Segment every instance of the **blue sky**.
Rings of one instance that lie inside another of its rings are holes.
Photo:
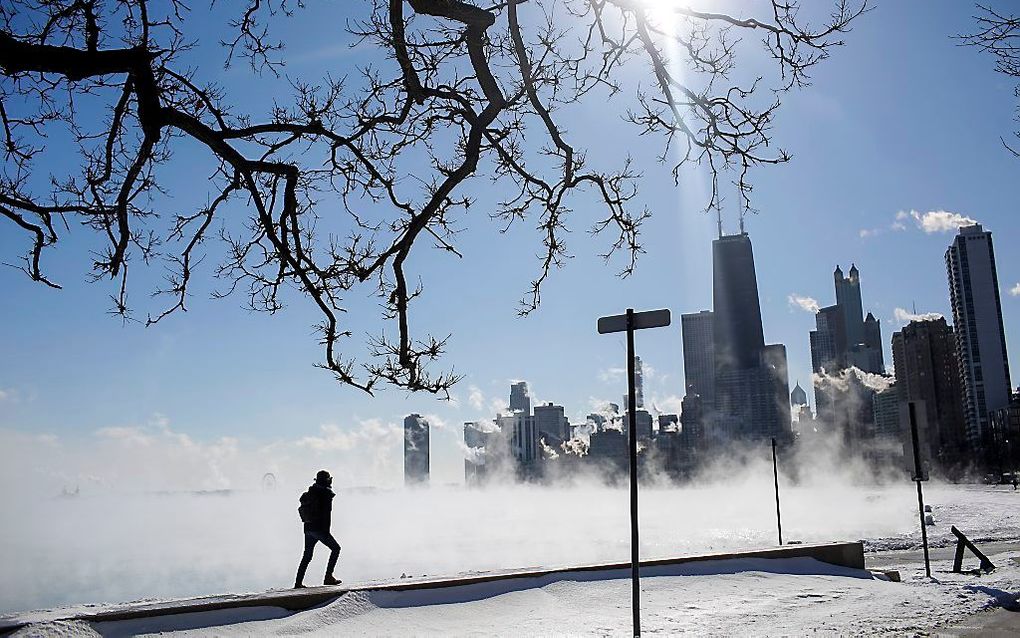
[[[324,435],[323,426],[353,433],[366,422],[397,423],[408,412],[430,413],[451,427],[435,432],[433,468],[442,477],[455,481],[461,471],[456,443],[458,423],[492,415],[513,379],[528,379],[535,399],[560,402],[574,419],[582,419],[596,399],[618,401],[625,391],[623,339],[595,334],[596,317],[632,308],[671,308],[674,326],[638,335],[638,351],[652,369],[645,392],[664,410],[675,405],[683,390],[679,313],[710,308],[712,219],[704,216],[704,175],[693,170],[674,188],[667,168],[653,162],[657,146],[638,139],[618,117],[592,105],[571,120],[571,133],[588,146],[590,157],[613,156],[626,147],[645,173],[641,198],[656,213],[643,232],[645,251],[633,276],[622,281],[596,256],[606,245],[585,235],[593,218],[578,205],[568,243],[573,258],[547,282],[540,310],[527,319],[516,318],[516,305],[538,268],[539,236],[531,224],[519,224],[503,236],[481,207],[460,220],[462,260],[428,249],[411,256],[427,290],[411,312],[418,331],[452,335],[444,364],[465,375],[452,403],[387,390],[374,397],[339,385],[313,365],[322,355],[312,334],[313,312],[297,298],[275,317],[243,311],[240,298],[209,300],[209,281],[197,287],[187,312],[149,329],[108,316],[109,284],[85,281],[90,238],[77,228],[46,259],[50,271],[65,287],[59,292],[36,285],[12,268],[0,269],[4,306],[0,318],[0,429],[86,441],[102,428],[169,428],[198,442],[230,437],[260,445]],[[756,171],[754,198],[760,213],[746,222],[754,245],[766,339],[787,344],[791,383],[810,384],[809,334],[814,317],[790,302],[791,294],[833,304],[832,271],[837,264],[860,267],[865,308],[881,319],[887,359],[897,308],[950,314],[943,254],[954,233],[924,231],[908,212],[946,211],[978,220],[994,233],[1006,332],[1015,383],[1019,374],[1020,298],[1009,293],[1020,281],[1020,254],[1011,249],[1020,231],[1017,210],[1020,161],[1008,155],[999,141],[1016,127],[1014,85],[992,71],[993,61],[949,36],[971,29],[974,7],[966,2],[886,1],[860,19],[843,47],[814,71],[812,86],[786,95],[774,132],[775,141],[794,155],[790,164]],[[370,49],[346,50],[323,28],[323,14],[299,13],[282,34],[294,53],[286,73],[310,77],[349,69],[375,54]],[[215,48],[198,49],[200,75],[238,87],[249,109],[270,103],[270,78],[252,80],[239,70],[223,71]],[[182,190],[198,192],[207,175],[184,147],[164,179]],[[349,302],[355,333],[378,329],[378,315],[372,297],[354,297]],[[25,250],[24,238],[7,228],[0,235],[0,261],[11,262]],[[470,187],[485,196],[483,183]]]

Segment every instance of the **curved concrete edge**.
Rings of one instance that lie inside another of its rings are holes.
[[[60,614],[58,610],[38,620],[22,619],[15,615],[6,619],[0,618],[0,635],[6,635],[36,622],[51,622],[59,620],[79,620],[89,622],[108,622],[247,607],[277,607],[296,612],[312,608],[329,602],[351,591],[405,591],[454,587],[511,579],[529,578],[568,573],[630,569],[630,562],[623,562],[547,569],[531,568],[478,575],[375,584],[352,587],[310,587],[306,589],[275,590],[262,593],[204,597],[116,607],[93,612]],[[838,543],[789,545],[766,549],[715,553],[641,561],[640,566],[645,568],[705,561],[716,561],[753,558],[770,559],[797,558],[805,557],[836,566],[865,570],[863,543],[859,542],[842,542]]]

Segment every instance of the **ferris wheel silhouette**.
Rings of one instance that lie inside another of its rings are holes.
[[[277,480],[274,474],[268,471],[262,478],[262,489],[265,491],[271,491],[276,489],[277,484]]]

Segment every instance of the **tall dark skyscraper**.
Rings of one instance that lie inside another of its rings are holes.
[[[855,454],[867,454],[869,442],[876,434],[873,401],[875,390],[862,382],[859,375],[846,372],[853,367],[865,373],[884,374],[880,322],[869,312],[865,318],[863,314],[860,272],[853,263],[846,277],[838,264],[833,274],[837,303],[819,310],[816,314],[816,329],[810,333],[812,368],[815,373],[814,390],[818,422],[828,431],[841,434],[846,451]]]
[[[713,295],[715,351],[715,366],[717,370],[738,370],[759,367],[761,354],[765,346],[751,240],[745,232],[739,235],[723,236],[713,241]]]
[[[846,346],[846,331],[844,314],[838,305],[834,305],[823,308],[816,313],[816,330],[810,332],[810,345],[813,371],[819,374],[822,370],[831,373],[847,368]]]
[[[901,405],[914,400],[923,402],[927,431],[920,432],[922,451],[927,458],[939,462],[944,468],[964,462],[966,455],[966,432],[961,400],[962,395],[956,356],[956,345],[952,327],[948,326],[944,318],[913,321],[898,332],[894,333],[892,340],[897,396]],[[909,423],[903,428],[906,457],[910,459]]]
[[[967,424],[967,437],[974,450],[982,450],[986,457],[994,456],[988,448],[989,412],[1008,406],[1011,396],[1011,386],[994,253],[991,233],[977,224],[962,228],[945,255],[956,334],[956,352],[965,394],[964,410]]]
[[[685,385],[685,394],[696,394],[700,396],[702,406],[714,406],[715,402],[714,323],[713,312],[706,311],[681,315]]]
[[[715,409],[712,422],[717,434],[730,437],[756,439],[787,436],[791,429],[787,364],[785,345],[765,345],[751,241],[745,232],[738,235],[720,237],[713,242],[713,299],[714,377]]]
[[[870,370],[881,375],[885,370],[884,359],[880,320],[876,319],[873,314],[869,311],[864,322],[864,348],[862,349],[863,357],[861,360],[867,367],[862,369]]]
[[[858,268],[852,263],[848,278],[844,277],[841,268],[837,265],[834,276],[836,299],[836,304],[842,312],[846,329],[846,339],[848,345],[863,343],[864,336],[862,301]]]
[[[429,425],[427,420],[417,414],[412,414],[404,418],[404,473],[405,485],[418,485],[428,483],[430,470],[429,443]]]
[[[865,319],[863,315],[860,275],[856,265],[852,264],[848,276],[844,277],[842,270],[838,265],[833,273],[837,304],[821,309],[816,315],[816,330],[810,334],[813,368],[815,372],[825,371],[832,374],[852,366],[866,372],[884,374],[884,362],[880,322],[869,312]]]
[[[511,412],[521,412],[526,415],[531,415],[531,399],[529,393],[527,382],[522,381],[511,384],[511,389],[509,401],[509,408]]]

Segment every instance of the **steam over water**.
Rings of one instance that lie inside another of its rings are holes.
[[[290,587],[302,548],[302,533],[296,510],[298,496],[305,486],[280,486],[277,490],[218,494],[170,493],[107,494],[35,501],[6,512],[0,545],[0,611],[5,612],[67,604],[109,602]],[[510,486],[479,490],[453,487],[406,491],[341,491],[334,502],[333,531],[343,547],[338,575],[348,584],[426,575],[433,576],[536,566],[561,566],[629,560],[628,490],[581,483],[572,487]],[[641,558],[776,545],[775,506],[770,473],[706,486],[641,488]],[[836,479],[811,486],[785,487],[783,493],[784,539],[804,542],[899,537],[916,532],[916,499],[910,482],[888,487],[852,487]],[[320,583],[327,553],[320,545],[305,584]]]

